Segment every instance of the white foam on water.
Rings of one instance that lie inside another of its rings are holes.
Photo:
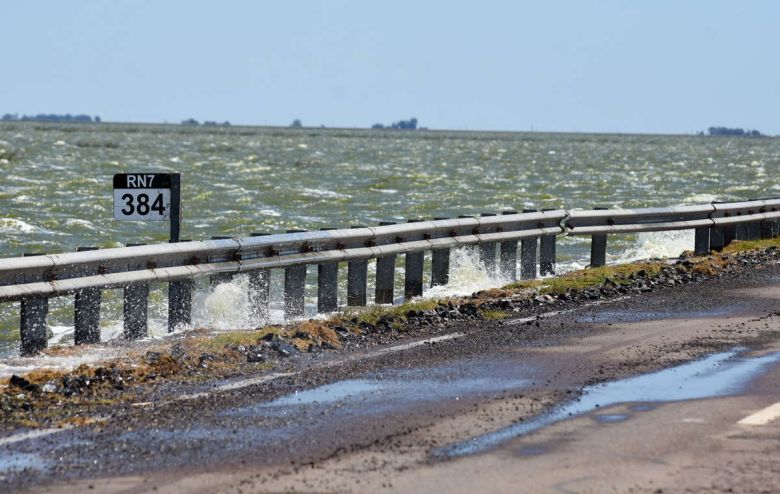
[[[719,200],[717,196],[713,194],[707,193],[698,193],[687,196],[683,201],[684,204],[707,204]]]
[[[503,286],[511,282],[496,273],[490,274],[479,259],[479,255],[476,249],[462,248],[452,250],[450,256],[450,270],[449,281],[447,285],[429,288],[424,293],[424,298],[440,298],[469,295],[479,291]]]
[[[252,305],[249,295],[251,288],[248,274],[240,274],[235,276],[230,280],[204,290],[196,291],[193,295],[193,303],[192,326],[217,330],[231,330],[257,328],[267,324],[282,324],[290,321],[285,321],[284,310],[273,305],[263,314]],[[316,313],[316,304],[306,306],[306,314]]]
[[[0,218],[0,233],[28,233],[43,232],[46,230],[18,219],[12,218]]]
[[[52,331],[53,335],[48,341],[48,346],[62,344],[68,340],[72,342],[75,329],[73,325],[63,325],[50,325],[49,328]]]
[[[588,260],[581,260],[579,261],[572,261],[560,263],[556,263],[556,275],[561,275],[569,272],[574,271],[585,269],[588,265]],[[545,277],[554,277],[551,275],[546,275]]]
[[[90,230],[96,230],[96,229],[93,223],[87,220],[74,218],[70,218],[65,221],[63,225],[70,227],[76,226],[79,227],[83,227]]]
[[[694,230],[677,230],[679,231],[656,232],[647,232],[639,234],[634,246],[620,253],[610,260],[620,264],[639,260],[655,258],[668,258],[677,257],[685,251],[693,249],[695,234]]]
[[[257,327],[256,319],[250,309],[249,292],[249,278],[244,275],[238,275],[228,282],[221,283],[205,291],[197,291],[193,297],[193,312],[192,316],[193,326],[224,330]]]
[[[301,191],[301,195],[309,197],[322,198],[347,199],[351,198],[351,195],[341,193],[330,190],[325,189],[311,188],[303,188]]]

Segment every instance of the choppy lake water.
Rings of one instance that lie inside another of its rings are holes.
[[[167,223],[116,223],[112,218],[111,176],[119,172],[174,171],[182,173],[184,219],[181,238],[202,239],[214,235],[238,236],[296,228],[313,229],[433,217],[528,208],[621,207],[663,206],[780,195],[780,185],[775,179],[780,161],[780,140],[676,136],[299,129],[237,127],[197,128],[169,125],[0,123],[0,257],[30,252],[62,252],[81,246],[112,247],[128,242],[161,242],[167,240]],[[693,245],[691,232],[610,238],[611,261],[676,254]],[[241,286],[224,289],[226,294],[201,293],[206,308],[197,323],[216,326],[250,325],[234,300]],[[466,290],[493,283],[464,255],[452,290]],[[559,262],[572,268],[587,261],[588,240],[570,238],[559,242]],[[72,321],[72,305],[69,300],[53,302],[49,324],[65,339]],[[10,303],[0,310],[0,341],[16,341],[18,309]],[[104,305],[106,333],[117,332],[117,295],[109,291]],[[164,295],[153,291],[151,315],[164,321]]]

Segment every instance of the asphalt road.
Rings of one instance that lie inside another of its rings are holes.
[[[769,410],[746,424],[738,422],[780,400],[780,266],[734,276],[627,297],[527,321],[522,319],[455,325],[431,339],[342,356],[272,376],[220,383],[186,395],[162,392],[159,402],[139,403],[131,414],[33,438],[18,434],[0,438],[0,488],[34,492],[606,492],[779,492],[780,484],[780,424]]]

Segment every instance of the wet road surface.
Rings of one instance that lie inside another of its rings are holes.
[[[458,492],[601,492],[606,491],[671,492],[688,482],[709,492],[708,469],[720,463],[734,471],[721,485],[733,485],[744,472],[744,492],[760,492],[761,482],[780,482],[777,466],[758,476],[751,468],[772,452],[780,454],[779,430],[773,421],[759,430],[747,430],[735,423],[744,415],[780,400],[777,379],[780,356],[780,307],[779,268],[774,267],[750,276],[739,276],[623,298],[542,319],[539,323],[507,320],[448,328],[447,333],[464,335],[370,355],[325,368],[297,370],[263,382],[221,392],[210,392],[208,386],[187,399],[162,395],[159,402],[138,404],[133,413],[48,435],[28,438],[17,434],[0,438],[0,487],[37,492],[81,492],[91,486],[95,492],[196,492],[379,491]],[[720,453],[734,447],[743,453],[732,457]]]

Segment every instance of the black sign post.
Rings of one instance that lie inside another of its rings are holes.
[[[181,191],[180,174],[176,173],[171,175],[171,181],[170,185],[171,197],[170,226],[170,243],[176,243],[180,241],[181,204]]]

